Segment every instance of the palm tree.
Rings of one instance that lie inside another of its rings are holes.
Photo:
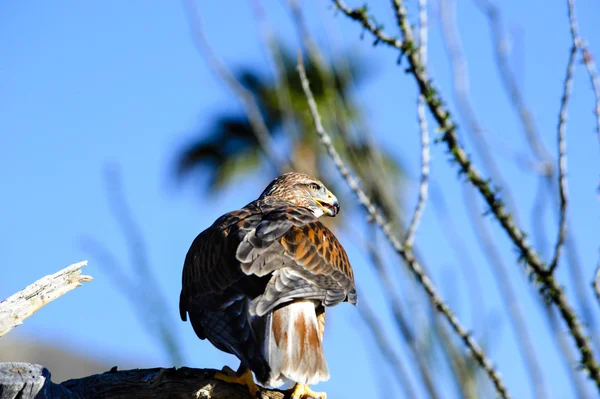
[[[308,54],[306,65],[306,71],[325,126],[334,138],[336,147],[340,150],[360,177],[366,190],[391,220],[400,220],[397,190],[403,179],[402,170],[397,159],[371,145],[368,130],[351,95],[354,85],[362,81],[366,76],[365,66],[346,55],[325,65]],[[276,50],[281,61],[280,75],[277,80],[271,78],[261,71],[251,67],[240,68],[235,74],[236,79],[252,94],[273,140],[287,153],[296,170],[319,177],[334,190],[340,187],[331,171],[331,165],[318,140],[306,104],[306,100],[296,68],[296,61],[291,52],[278,45]],[[177,157],[176,177],[179,182],[199,171],[208,172],[208,189],[213,192],[223,189],[237,176],[251,174],[267,163],[251,124],[244,113],[221,113],[215,117],[208,130],[198,132],[196,139],[184,146]],[[270,173],[274,176],[281,172],[272,167]],[[383,174],[388,177],[386,183],[381,185]],[[282,96],[287,97],[287,105],[282,100]]]

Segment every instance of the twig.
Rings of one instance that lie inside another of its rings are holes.
[[[478,374],[473,368],[469,369],[469,358],[464,356],[456,350],[452,337],[440,320],[439,314],[432,311],[430,315],[431,321],[432,329],[437,336],[437,340],[442,350],[442,353],[451,369],[455,380],[457,381],[458,397],[465,399],[477,399],[481,397],[489,397],[492,395],[479,395],[477,384]]]
[[[567,339],[567,335],[563,330],[560,325],[554,309],[546,306],[544,308],[551,333],[553,334],[558,345],[563,355],[562,359],[569,376],[572,385],[578,399],[586,399],[590,398],[582,373],[577,373],[577,360],[573,353],[573,348]]]
[[[546,266],[537,253],[529,244],[524,233],[515,223],[498,194],[491,189],[489,182],[483,179],[477,169],[467,155],[464,149],[459,143],[454,122],[433,85],[414,48],[412,34],[406,16],[406,11],[399,0],[393,0],[393,4],[396,10],[396,17],[404,38],[404,48],[411,49],[405,52],[411,67],[409,71],[414,77],[421,93],[425,95],[428,106],[443,133],[442,140],[447,146],[454,159],[460,167],[461,171],[478,190],[490,207],[491,211],[520,252],[521,259],[525,261],[537,275],[537,280],[542,286],[542,290],[549,300],[556,305],[570,332],[580,352],[582,366],[587,369],[600,392],[600,367],[596,361],[588,339],[579,321],[578,316],[565,295],[563,290],[554,277],[546,272]],[[380,34],[369,21],[366,12],[357,12],[342,4],[340,0],[333,0],[344,13],[351,18],[357,20],[364,27],[376,36]]]
[[[403,200],[404,196],[398,198],[397,174],[387,166],[380,146],[375,143],[373,132],[363,118],[359,117],[351,122],[356,125],[354,130],[360,141],[369,149],[367,162],[360,162],[360,168],[365,170],[358,173],[362,176],[363,181],[369,181],[369,190],[377,196],[382,209],[386,211],[389,219],[397,222],[399,231],[404,229],[404,216],[397,204]],[[342,78],[354,92],[357,88],[356,81],[347,52],[335,53],[335,62],[330,63],[334,74]],[[334,57],[335,49],[343,47],[339,41],[339,30],[335,24],[327,23],[321,19],[320,20],[326,32],[329,51]],[[342,96],[338,96],[346,113],[350,114],[356,112],[350,108],[347,100]],[[367,105],[362,98],[357,98],[352,101],[355,110],[363,108]],[[340,118],[343,125],[342,129],[349,130],[347,118]],[[318,7],[319,11],[324,11],[325,8]],[[352,150],[348,156],[353,157]],[[292,4],[298,2],[296,0],[292,0]]]
[[[557,195],[559,190],[554,187],[555,183],[553,162],[540,139],[540,135],[527,105],[524,100],[514,75],[511,69],[509,60],[507,56],[505,43],[506,41],[502,33],[500,9],[489,0],[476,0],[477,5],[488,19],[493,41],[495,45],[495,53],[501,78],[514,106],[518,113],[524,128],[529,145],[539,161],[544,165],[544,171],[542,177],[546,183],[556,205],[560,208],[560,200]],[[596,322],[593,314],[589,310],[589,305],[586,297],[587,293],[586,284],[579,261],[569,262],[569,273],[575,287],[575,292],[579,308],[581,309],[583,322],[589,327],[595,340],[599,339],[600,335],[597,334]],[[576,249],[575,242],[567,221],[566,232],[566,252],[571,260],[577,257],[575,253]],[[600,346],[596,341],[596,348],[599,350]]]
[[[475,265],[471,255],[465,242],[465,237],[461,234],[453,217],[455,213],[451,211],[446,201],[444,193],[440,186],[434,181],[432,181],[431,190],[431,204],[443,237],[447,242],[449,247],[454,252],[457,262],[465,277],[466,289],[468,292],[468,302],[471,308],[471,318],[474,322],[474,328],[479,327],[485,328],[486,323],[485,316],[486,305],[485,301],[486,295],[483,294],[480,272],[481,268],[479,264]]]
[[[107,269],[108,274],[115,285],[131,302],[133,306],[137,308],[136,314],[148,333],[154,336],[163,347],[174,365],[184,364],[184,352],[181,348],[174,329],[170,313],[166,308],[167,301],[150,264],[148,250],[141,230],[127,201],[118,165],[106,166],[105,174],[106,191],[111,212],[121,230],[129,252],[133,269],[133,275],[127,273],[110,250],[97,240],[89,236],[83,236],[80,242],[82,248],[97,258],[100,264]]]
[[[251,92],[244,87],[230,72],[227,67],[215,54],[209,44],[204,34],[199,16],[195,5],[194,0],[184,0],[187,7],[187,15],[190,27],[193,31],[193,39],[200,53],[204,55],[205,60],[213,72],[223,80],[236,95],[240,101],[261,149],[276,170],[280,172],[293,168],[292,162],[281,157],[274,150],[275,147],[269,130],[254,97]]]
[[[273,66],[273,74],[276,78],[275,91],[278,106],[281,111],[284,129],[293,139],[297,139],[294,133],[298,131],[290,93],[290,87],[287,79],[285,66],[279,46],[279,42],[276,39],[271,25],[263,6],[259,0],[251,0],[253,9],[260,26],[261,33],[264,43],[264,47],[268,49]]]
[[[567,106],[570,93],[572,89],[573,74],[575,59],[578,47],[578,37],[575,22],[574,7],[573,0],[568,0],[568,10],[572,40],[572,45],[570,51],[560,108],[557,139],[559,156],[558,161],[558,178],[560,203],[559,212],[559,223],[558,234],[553,258],[549,266],[548,272],[553,273],[557,266],[560,256],[561,249],[565,239],[566,219],[566,214],[568,198],[567,189],[567,160],[566,149],[567,145],[565,132],[567,115]]]
[[[467,61],[462,48],[459,32],[456,23],[456,0],[441,0],[439,4],[444,43],[446,47],[453,76],[452,84],[458,111],[466,123],[467,131],[471,133],[472,140],[485,169],[497,184],[502,188],[503,195],[517,222],[519,219],[518,210],[509,186],[502,174],[500,169],[491,153],[490,148],[498,149],[497,142],[493,146],[488,145],[488,137],[493,138],[493,134],[485,134],[486,128],[478,119],[470,97],[470,87]],[[527,161],[517,160],[520,165]]]
[[[599,304],[600,304],[600,259],[596,268],[596,269],[592,285],[593,287],[594,292]]]
[[[503,37],[500,16],[500,12],[497,6],[492,3],[488,0],[476,0],[477,5],[487,17],[489,22],[494,44],[496,61],[504,87],[507,91],[514,106],[519,115],[530,147],[536,158],[544,164],[545,176],[552,176],[554,172],[550,156],[543,143],[534,120],[519,88],[518,84],[512,71],[506,50],[506,39]]]
[[[596,128],[598,139],[600,145],[600,81],[593,56],[590,53],[584,41],[580,39],[579,44],[583,54],[583,61],[586,66],[590,80],[591,85],[595,96],[596,104],[594,110],[595,115],[596,113]]]
[[[418,97],[417,112],[421,142],[421,174],[417,204],[407,231],[404,245],[408,247],[412,246],[415,234],[418,228],[427,200],[429,187],[428,182],[430,167],[430,151],[429,136],[425,108],[425,97],[420,93]],[[427,0],[419,0],[419,52],[422,64],[427,66]]]
[[[81,275],[81,268],[87,265],[87,261],[83,261],[67,267],[54,274],[45,276],[18,292],[9,297],[0,303],[0,336],[4,335],[14,328],[22,324],[24,320],[31,316],[45,305],[72,290],[82,285],[83,282],[89,282],[93,280],[92,276]]]
[[[506,398],[510,397],[500,376],[491,362],[481,347],[465,329],[449,307],[439,295],[435,286],[414,256],[410,248],[404,247],[392,233],[388,223],[376,209],[372,202],[360,187],[358,181],[352,176],[332,144],[330,136],[324,130],[315,100],[312,94],[300,54],[298,54],[298,69],[303,87],[318,136],[336,166],[348,185],[357,196],[360,202],[366,209],[371,217],[381,228],[397,253],[402,257],[425,290],[433,306],[445,316],[455,331],[462,339],[465,344],[470,350],[472,355],[489,376],[501,397]]]
[[[596,129],[599,145],[600,143],[600,80],[599,80],[595,62],[593,57],[589,51],[585,42],[578,34],[577,24],[575,16],[574,5],[572,0],[568,0],[569,11],[570,27],[573,38],[577,46],[582,52],[583,63],[585,64],[590,80],[591,87],[595,97],[595,103],[594,112],[596,116]]]
[[[515,337],[525,364],[526,371],[530,376],[532,387],[537,399],[543,399],[547,397],[544,387],[543,373],[533,346],[534,341],[530,335],[525,321],[526,319],[522,311],[521,303],[516,292],[506,266],[502,260],[502,257],[486,225],[482,219],[480,209],[476,201],[474,189],[469,186],[464,186],[465,207],[471,219],[471,223],[476,237],[492,267],[495,282],[507,311]]]
[[[225,382],[214,378],[216,370],[209,369],[177,368],[162,368],[119,370],[115,367],[104,373],[65,381],[59,384],[52,382],[49,370],[40,365],[21,362],[17,363],[0,363],[0,398],[41,399],[72,399],[87,398],[104,399],[127,398],[147,399],[164,398],[197,399],[254,399],[247,387],[241,384]],[[260,399],[290,399],[290,394],[280,390],[260,388]]]
[[[381,326],[380,321],[376,319],[376,317],[366,301],[361,301],[357,308],[358,308],[359,314],[371,332],[383,357],[389,364],[394,371],[399,382],[400,388],[404,390],[407,398],[417,398],[416,391],[409,377],[409,374],[401,360],[397,355]]]
[[[367,251],[370,259],[375,267],[379,280],[385,291],[386,298],[390,305],[394,319],[401,335],[408,345],[412,354],[413,360],[416,361],[421,378],[430,398],[435,399],[440,398],[439,394],[431,374],[431,367],[429,367],[420,349],[419,344],[415,336],[414,330],[411,329],[411,325],[414,325],[414,319],[409,322],[402,308],[400,299],[397,290],[395,290],[390,277],[374,244],[375,236],[374,226],[370,226],[372,230],[371,239],[366,240]],[[416,396],[406,396],[412,399]]]

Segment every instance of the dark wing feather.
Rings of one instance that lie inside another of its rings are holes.
[[[345,300],[355,304],[357,299],[352,269],[345,251],[337,239],[329,229],[316,219],[307,208],[287,206],[274,208],[267,212],[253,230],[249,231],[237,248],[236,257],[241,263],[244,274],[262,276],[274,272],[263,294],[254,300],[250,310],[252,314],[262,315],[280,304],[296,299],[319,299],[328,307]]]
[[[236,249],[242,239],[261,219],[261,215],[254,209],[250,207],[226,214],[219,218],[212,225],[197,236],[190,247],[185,259],[182,277],[182,289],[180,297],[180,313],[182,320],[186,321],[186,313],[189,304],[194,298],[214,294],[220,294],[246,276],[240,271],[239,262],[235,257]]]

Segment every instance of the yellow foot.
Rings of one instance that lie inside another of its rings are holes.
[[[255,397],[259,397],[259,388],[254,381],[252,373],[248,368],[243,373],[239,375],[230,368],[226,366],[224,366],[221,372],[215,372],[215,378],[226,382],[239,384],[247,386],[251,394]]]
[[[291,399],[307,399],[311,398],[316,399],[326,399],[327,397],[326,392],[316,392],[312,391],[308,385],[302,384],[296,384],[292,389]]]

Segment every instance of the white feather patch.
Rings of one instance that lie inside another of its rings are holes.
[[[271,375],[267,384],[276,387],[288,382],[312,385],[329,379],[329,373],[322,345],[315,308],[317,301],[305,300],[291,303],[266,314],[266,329],[264,345],[264,355],[271,368]]]

